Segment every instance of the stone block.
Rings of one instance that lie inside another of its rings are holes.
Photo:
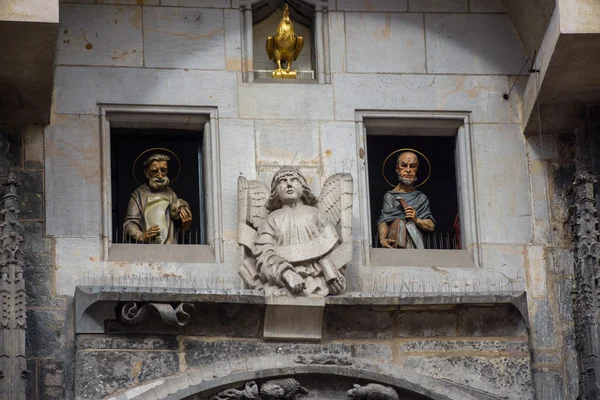
[[[484,245],[481,246],[482,252],[483,267],[487,270],[492,271],[496,271],[507,278],[507,284],[515,283],[519,281],[525,281],[525,250],[524,246],[519,246],[513,245],[509,246],[505,245]],[[513,290],[512,285],[501,289],[509,291]]]
[[[558,138],[554,135],[546,134],[541,137],[538,135],[527,136],[526,138],[528,149],[528,156],[530,160],[558,160],[558,149],[559,143]]]
[[[489,76],[470,76],[442,75],[435,76],[405,74],[401,75],[337,74],[334,79],[335,101],[335,120],[355,121],[355,109],[382,110],[403,110],[472,111],[473,122],[491,122],[498,123],[510,121],[510,108],[502,96],[508,89],[507,77]]]
[[[425,15],[427,58],[427,73],[497,74],[508,74],[517,75],[521,69],[526,59],[520,40],[508,16],[504,14],[429,14]]]
[[[105,283],[110,280],[105,276],[99,262],[100,252],[100,242],[98,237],[88,238],[75,238],[57,237],[55,245],[56,253],[55,263],[56,271],[56,291],[58,295],[74,296],[75,288],[78,284],[96,284]],[[100,279],[104,276],[104,280]]]
[[[64,300],[60,298],[56,298],[54,292],[54,273],[51,255],[47,254],[33,253],[24,253],[24,261],[25,265],[23,271],[25,281],[27,297],[27,307],[64,307]]]
[[[2,133],[6,136],[9,146],[8,159],[10,162],[12,167],[19,167],[23,166],[22,135],[20,128],[3,127],[0,128]]]
[[[502,305],[496,306],[473,306],[461,307],[459,311],[457,332],[457,336],[497,337],[510,336],[517,336],[524,335],[527,330],[527,324],[518,310],[514,306]]]
[[[402,312],[397,315],[396,330],[397,337],[423,337],[446,336],[456,336],[457,322],[456,310],[449,310],[447,311]]]
[[[443,380],[444,386],[460,388],[471,394],[476,393],[480,394],[480,398],[492,398],[496,397],[511,400],[533,400],[532,380],[530,366],[530,358],[526,355],[518,357],[504,356],[494,357],[472,356],[438,357],[408,357],[403,364],[406,370],[418,371],[424,375]],[[545,397],[549,400],[553,397]]]
[[[556,282],[557,298],[558,305],[560,318],[562,322],[569,323],[573,323],[573,305],[572,292],[574,288],[573,285],[573,281],[569,279],[561,280]]]
[[[239,9],[235,10],[224,10],[225,49],[225,68],[229,71],[241,71],[242,56],[241,33],[241,21],[242,15]]]
[[[39,361],[39,365],[37,373],[37,393],[39,399],[50,400],[62,400],[66,398],[66,389],[68,386],[65,379],[65,373],[64,362],[44,359]]]
[[[27,377],[26,392],[26,399],[31,399],[36,400],[38,399],[37,394],[38,389],[37,388],[37,360],[27,360],[27,369],[29,373]]]
[[[549,182],[548,173],[548,166],[547,162],[533,160],[529,162],[529,167],[533,206],[533,215],[536,220],[550,220],[549,203],[549,199],[547,191]]]
[[[323,297],[299,297],[277,296],[269,296],[266,300],[266,306],[263,327],[263,338],[266,340],[301,340],[318,341],[322,339],[323,325],[323,316],[325,305],[325,301]]]
[[[332,85],[320,85],[293,83],[284,83],[254,84],[240,84],[238,89],[240,118],[254,119],[301,120],[303,124],[307,120],[333,120],[334,106]],[[351,114],[354,115],[354,109]]]
[[[547,258],[545,248],[541,246],[527,246],[526,248],[527,256],[526,269],[528,284],[528,294],[534,296],[547,296],[547,291],[546,287],[547,283],[546,273],[547,269],[551,270],[552,260]]]
[[[158,6],[160,2],[160,0],[96,0],[97,4],[106,4],[127,5],[150,6]]]
[[[77,353],[76,360],[77,369],[75,378],[76,398],[81,399],[95,399],[104,398],[113,393],[156,379],[165,377],[179,372],[179,359],[176,352],[130,351],[118,350],[120,351],[81,351]]]
[[[210,8],[230,8],[230,0],[161,0],[161,5],[164,6],[187,7]]]
[[[409,0],[409,12],[426,12],[430,13],[455,12],[467,12],[469,8],[468,0]]]
[[[341,11],[360,11],[399,12],[406,11],[408,7],[407,0],[337,0],[337,9]]]
[[[144,50],[145,66],[151,67],[210,69],[225,69],[225,42],[223,18],[223,11],[215,9],[181,8],[164,7],[151,7],[144,10]]]
[[[19,219],[24,220],[43,220],[43,170],[19,170],[13,170],[17,179],[21,186],[17,188],[17,193],[19,204],[19,211],[20,209]]]
[[[530,243],[533,238],[529,177],[528,172],[525,146],[519,125],[514,124],[498,125],[490,125],[483,124],[474,126],[474,157],[476,176],[475,186],[478,199],[478,208],[477,213],[479,218],[480,236],[482,242],[496,243]]]
[[[338,339],[381,339],[393,337],[393,328],[394,316],[393,312],[387,312],[377,311],[365,306],[348,306],[346,307],[331,307],[327,308],[325,318],[325,336],[327,340]]]
[[[416,73],[425,72],[425,41],[422,14],[403,14],[379,13],[346,13],[346,43],[352,44],[347,51],[347,72],[368,73],[384,72],[391,73]]]
[[[26,350],[27,358],[57,358],[61,356],[65,350],[65,339],[67,332],[67,325],[65,321],[65,311],[41,310],[27,310]]]
[[[51,235],[65,235],[98,236],[100,229],[100,167],[99,128],[98,118],[94,116],[56,115],[51,124],[46,129],[46,172],[45,176],[46,200],[46,234]]]
[[[44,237],[43,222],[29,222],[25,221],[20,223],[22,229],[22,233],[24,240],[21,244],[21,250],[25,253],[40,253],[49,252],[51,249],[52,243],[50,238]]]
[[[508,12],[508,8],[505,2],[501,0],[469,0],[470,4],[469,6],[470,12],[479,13],[504,13]]]
[[[536,398],[541,399],[564,400],[566,399],[566,386],[563,378],[559,373],[552,371],[540,369],[534,369],[533,374],[533,380],[536,396]]]
[[[250,180],[256,179],[256,163],[254,125],[254,121],[248,120],[240,120],[220,119],[219,124],[219,137],[221,164],[221,175],[223,227],[223,237],[237,239],[237,211],[238,207],[237,184],[237,180],[240,175]]]
[[[236,93],[237,76],[235,72],[219,71],[142,69],[132,68],[117,68],[57,67],[55,75],[55,112],[66,114],[97,114],[97,105],[102,103],[119,104],[177,105],[188,104],[219,107],[219,116],[223,118],[237,118],[238,111]]]
[[[574,272],[574,257],[573,250],[567,249],[553,249],[552,252],[553,257],[554,273],[563,275],[572,276]]]
[[[87,350],[167,350],[174,351],[178,350],[178,342],[176,337],[164,335],[158,336],[136,336],[132,335],[122,336],[98,335],[91,335],[79,334],[76,339],[76,346],[78,351]]]
[[[319,129],[319,125],[317,121],[307,121],[301,124],[295,124],[285,120],[255,120],[255,127],[257,156],[256,159],[258,164],[275,165],[318,166],[320,162],[320,150],[319,146],[320,140]]]
[[[44,168],[44,139],[43,126],[39,125],[28,125],[23,128],[22,132],[24,151],[24,164],[25,168]]]
[[[73,5],[65,5],[60,8],[60,23],[58,41],[58,49],[57,64],[64,65],[123,66],[143,66],[142,19],[142,7],[127,7],[112,5]]]
[[[476,352],[513,353],[523,353],[523,355],[529,355],[529,346],[525,337],[521,340],[496,340],[498,339],[484,340],[480,339],[476,340],[467,340],[463,339],[457,340],[444,340],[440,339],[434,340],[413,340],[399,343],[397,348],[400,353],[415,353],[448,352]]]
[[[328,12],[327,15],[329,19],[329,31],[330,67],[331,73],[343,73],[347,71],[346,54],[345,27],[345,14],[342,12]]]
[[[549,299],[545,298],[540,299],[532,298],[528,300],[528,305],[530,317],[530,332],[534,347],[551,348],[556,346],[557,336],[555,317],[552,311]]]

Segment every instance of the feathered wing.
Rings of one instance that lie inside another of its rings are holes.
[[[296,40],[294,52],[293,61],[295,61],[298,57],[303,48],[304,44],[304,40],[303,37],[297,35]]]
[[[326,179],[321,192],[318,198],[318,206],[321,211],[325,213],[334,226],[339,224],[340,239],[344,243],[350,243],[352,240],[351,230],[352,226],[353,181],[351,174],[345,173],[341,173],[330,176]]]
[[[266,45],[266,49],[269,59],[273,60],[274,58],[274,37],[271,36],[267,38]]]

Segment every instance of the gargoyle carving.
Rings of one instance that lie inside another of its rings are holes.
[[[181,303],[175,309],[171,304],[165,303],[147,303],[140,306],[134,302],[123,304],[121,312],[121,317],[123,322],[128,325],[136,325],[143,321],[150,315],[151,309],[155,309],[166,324],[181,327],[186,325],[191,319],[191,313],[194,308],[193,304],[189,303]]]
[[[393,388],[385,386],[380,384],[374,383],[370,383],[364,386],[353,384],[354,388],[349,390],[347,393],[348,397],[354,400],[399,400],[399,397],[397,393]]]
[[[243,177],[238,178],[238,243],[243,245],[243,262],[239,273],[247,286],[253,289],[264,289],[266,295],[324,296],[342,294],[346,288],[346,281],[343,273],[352,256],[352,235],[351,230],[352,218],[353,184],[351,175],[346,173],[336,174],[326,180],[319,196],[315,197],[308,186],[305,178],[297,168],[284,167],[275,173],[270,188],[259,181],[250,181]]]
[[[295,400],[301,395],[310,393],[306,388],[304,388],[295,378],[284,378],[282,379],[268,381],[260,385],[260,390],[254,381],[247,382],[243,390],[231,389],[225,390],[211,397],[210,400]]]

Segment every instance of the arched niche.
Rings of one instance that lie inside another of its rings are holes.
[[[298,59],[293,63],[293,69],[303,72],[300,76],[316,80],[319,84],[330,83],[328,24],[326,16],[327,8],[327,2],[315,0],[249,0],[239,2],[243,14],[242,29],[243,81],[253,83],[258,76],[267,76],[264,71],[272,71],[275,67],[274,62],[268,59],[265,48],[266,37],[273,35],[281,18],[284,4],[288,4],[290,11],[290,16],[294,24],[296,34],[304,37],[304,47]]]

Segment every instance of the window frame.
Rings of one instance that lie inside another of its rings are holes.
[[[150,260],[140,257],[139,246],[149,246],[142,244],[112,244],[112,223],[111,146],[111,126],[120,128],[179,129],[203,131],[203,171],[202,184],[204,188],[204,198],[200,200],[204,205],[207,245],[163,245],[167,246],[178,246],[176,251],[166,251],[164,260],[153,258],[153,261],[188,262],[191,258],[197,262],[211,262],[222,263],[224,259],[223,248],[219,139],[218,128],[218,112],[216,107],[172,106],[156,106],[152,105],[140,106],[103,104],[99,106],[100,130],[101,170],[101,253],[102,261],[126,261],[141,262]]]
[[[475,192],[472,134],[472,121],[470,112],[452,111],[410,111],[356,110],[355,115],[358,165],[359,209],[361,228],[361,247],[364,266],[392,266],[390,254],[399,250],[373,248],[372,228],[370,196],[368,177],[368,156],[367,141],[368,129],[376,127],[409,128],[412,120],[417,120],[438,127],[447,128],[447,132],[456,130],[455,160],[457,189],[457,199],[461,224],[461,250],[452,250],[444,251],[444,257],[440,257],[440,250],[403,250],[402,265],[397,265],[398,259],[394,256],[395,266],[425,266],[424,260],[435,260],[435,267],[473,267],[478,268],[482,265],[479,232],[479,221],[477,217],[476,190]],[[420,134],[412,132],[412,137]],[[426,136],[439,136],[429,134]]]

